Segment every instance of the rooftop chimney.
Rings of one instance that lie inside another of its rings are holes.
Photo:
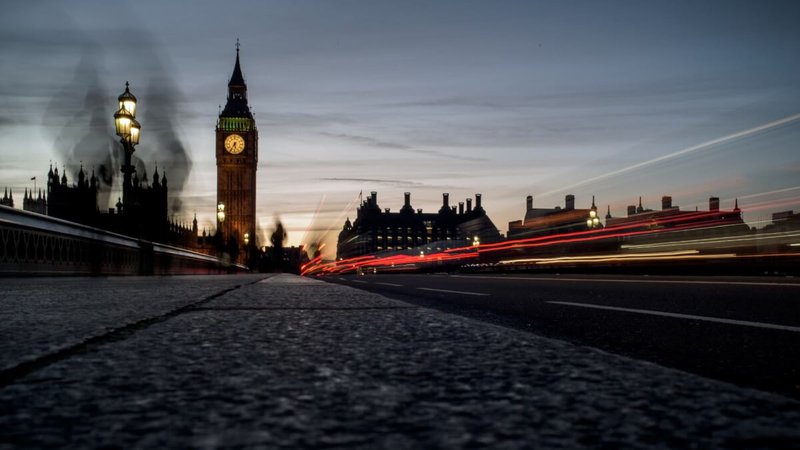
[[[709,211],[719,211],[719,198],[717,197],[710,197],[709,200]]]
[[[636,213],[636,209],[637,209],[636,205],[628,205],[627,208],[627,215],[630,216],[635,215]]]
[[[477,209],[481,209],[481,198],[482,194],[478,193],[476,193],[475,196],[475,208]]]
[[[376,191],[372,191],[371,194],[371,198],[374,205],[377,205],[377,193]]]
[[[529,210],[533,209],[533,198],[530,194],[526,199],[527,210]]]
[[[466,201],[466,212],[469,213],[472,211],[472,200],[471,198],[467,198]]]
[[[464,214],[464,202],[459,202],[458,205],[458,214],[460,215]]]
[[[449,193],[443,193],[443,208],[449,207]]]
[[[565,198],[565,210],[574,210],[575,200],[575,196],[572,194],[568,194]]]
[[[410,207],[410,192],[405,192],[404,195],[404,206]]]
[[[667,210],[672,208],[672,197],[670,196],[662,196],[662,210]]]

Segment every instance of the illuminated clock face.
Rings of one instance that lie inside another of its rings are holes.
[[[225,148],[229,153],[234,154],[238,154],[243,151],[245,146],[245,142],[242,136],[235,134],[231,134],[225,139],[224,144]]]

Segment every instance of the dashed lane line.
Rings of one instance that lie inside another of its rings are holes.
[[[634,313],[682,319],[696,320],[719,323],[743,326],[759,328],[780,330],[800,333],[800,327],[759,322],[748,321],[705,316],[701,316],[660,311],[617,307],[582,303],[555,301],[547,301],[546,303],[578,307],[598,309]]]
[[[484,293],[480,293],[463,291],[449,290],[443,289],[425,288],[419,287],[415,289],[420,290],[438,292],[457,294],[463,295],[482,296],[489,296],[492,294]]]
[[[383,282],[376,282],[375,284],[387,286],[396,287],[404,287],[404,285],[400,284],[391,283]]]
[[[800,287],[800,283],[751,282],[741,281],[726,281],[722,280],[718,281],[690,280],[656,280],[650,279],[646,280],[640,279],[636,280],[624,279],[602,279],[580,278],[554,277],[506,277],[484,276],[460,275],[453,275],[454,278],[471,278],[482,279],[505,280],[545,281],[595,282],[646,284],[681,284],[712,285],[729,285],[752,286],[791,287]]]

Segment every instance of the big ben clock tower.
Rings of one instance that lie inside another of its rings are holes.
[[[258,155],[258,134],[255,122],[247,101],[247,87],[243,77],[239,59],[239,45],[237,41],[235,65],[228,86],[227,102],[219,116],[216,128],[217,196],[217,204],[223,204],[225,215],[224,222],[218,224],[226,241],[235,240],[240,250],[238,261],[245,262],[245,239],[250,247],[255,245],[256,174]]]

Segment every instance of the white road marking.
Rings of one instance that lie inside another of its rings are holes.
[[[703,316],[648,310],[627,308],[581,303],[554,301],[548,301],[545,303],[607,310],[636,313],[666,317],[687,319],[752,327],[796,332],[800,332],[800,327],[767,323]]]
[[[416,289],[420,290],[449,293],[466,295],[479,296],[489,296],[492,294],[484,293],[480,293],[460,291],[440,289],[428,288],[420,288],[422,287]]]
[[[353,280],[349,280],[356,283],[360,283],[367,284],[370,282],[359,280],[355,280],[355,279]]]
[[[376,282],[375,284],[388,286],[395,287],[404,287],[403,285],[399,284],[390,283],[382,282]]]
[[[638,280],[618,279],[596,279],[578,278],[556,277],[504,277],[482,276],[455,275],[452,277],[465,278],[477,278],[501,280],[551,281],[590,282],[626,283],[659,284],[672,284],[727,285],[760,286],[785,287],[800,287],[800,283],[788,283],[758,282],[716,281],[692,280],[646,280],[642,279]]]

